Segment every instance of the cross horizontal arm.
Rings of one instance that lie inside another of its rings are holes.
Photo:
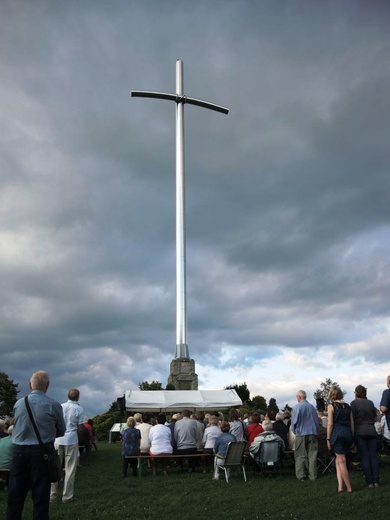
[[[166,99],[170,100],[175,101],[178,96],[175,94],[164,93],[160,92],[148,91],[132,90],[131,92],[131,96],[134,97],[144,97],[151,98]]]
[[[194,105],[213,110],[221,113],[228,114],[229,110],[225,107],[204,101],[192,98],[185,96],[179,96],[175,94],[164,93],[160,92],[149,91],[131,90],[131,97],[143,97],[159,99],[165,99],[173,101],[177,103],[185,103]]]
[[[205,101],[192,98],[191,98],[184,96],[184,101],[182,102],[210,109],[224,114],[228,114],[229,110],[228,108],[211,103]]]

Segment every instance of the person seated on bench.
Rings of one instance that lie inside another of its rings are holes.
[[[177,448],[175,453],[185,455],[197,454],[197,445],[199,438],[198,428],[195,421],[190,419],[191,411],[185,408],[182,412],[182,419],[176,422],[174,430],[174,435]],[[188,473],[193,473],[195,466],[195,458],[191,456],[188,460]],[[182,465],[178,466],[179,470],[182,470]]]
[[[216,439],[220,436],[221,432],[220,428],[218,425],[218,418],[215,416],[210,416],[209,420],[208,425],[205,429],[202,442],[203,446],[203,453],[213,455],[214,451],[213,451]],[[203,457],[203,473],[207,473],[207,457]]]
[[[138,460],[137,458],[129,459],[124,458],[127,456],[140,456],[141,431],[135,428],[136,424],[134,417],[129,417],[127,420],[127,427],[122,433],[122,447],[121,454],[123,459],[122,470],[122,477],[126,478],[128,465],[130,465],[132,469],[132,475],[137,477],[137,470]]]
[[[215,416],[211,416],[208,425],[205,429],[202,442],[203,448],[203,452],[213,454],[213,450],[215,443],[216,439],[221,435],[221,430],[218,425],[218,418]]]
[[[264,431],[260,423],[261,418],[259,413],[258,412],[254,412],[251,417],[252,421],[251,424],[247,427],[246,434],[246,438],[248,442],[248,447],[251,445],[255,437]]]
[[[8,434],[6,430],[6,424],[4,420],[2,419],[0,419],[0,438],[7,438],[8,436]]]
[[[239,419],[239,414],[237,409],[231,408],[228,413],[230,426],[230,432],[237,438],[237,442],[246,440],[246,430],[245,423]]]
[[[141,434],[141,443],[140,447],[141,455],[148,455],[150,448],[150,444],[148,439],[150,430],[152,427],[150,415],[147,413],[142,414],[142,423],[137,422],[136,428],[140,430]],[[139,416],[140,414],[135,414],[134,417],[137,421],[137,415]]]
[[[150,445],[150,449],[149,452],[152,457],[162,457],[161,458],[163,465],[163,472],[165,476],[167,474],[166,470],[168,458],[173,452],[171,437],[171,431],[169,427],[165,425],[166,420],[166,416],[164,413],[160,413],[157,417],[157,425],[150,427],[148,440]],[[156,475],[156,460],[152,458],[151,461],[153,475]]]
[[[198,430],[197,452],[203,452],[203,444],[202,442],[203,436],[205,429],[205,425],[203,422],[199,421],[198,417],[196,413],[192,414],[191,413],[190,419],[194,421],[196,423]]]
[[[284,419],[284,413],[282,412],[277,412],[275,421],[273,424],[273,431],[283,439],[285,449],[288,449],[288,437],[289,427],[285,424]]]
[[[13,426],[12,425],[8,427],[7,436],[0,439],[0,478],[5,484],[6,487],[8,484],[9,471],[5,472],[1,472],[1,470],[9,470],[11,465],[12,457],[13,446],[11,437],[12,433]]]

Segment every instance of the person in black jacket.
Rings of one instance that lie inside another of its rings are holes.
[[[367,487],[379,487],[379,461],[377,455],[377,433],[374,425],[377,415],[377,411],[372,401],[367,399],[367,391],[364,386],[358,385],[355,389],[355,400],[351,402],[351,407],[354,420],[354,440],[359,452]]]
[[[273,431],[280,437],[281,437],[284,443],[285,449],[288,449],[288,435],[289,427],[285,424],[284,419],[284,412],[280,412],[276,414],[275,422],[273,424]]]

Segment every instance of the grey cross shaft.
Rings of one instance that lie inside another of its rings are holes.
[[[143,97],[170,100],[176,102],[176,342],[175,359],[190,359],[187,341],[187,316],[186,293],[186,234],[185,211],[185,179],[184,156],[184,103],[191,104],[226,114],[230,111],[227,108],[204,101],[188,97],[183,94],[183,62],[177,59],[176,66],[176,94],[149,91],[131,90],[131,97]]]

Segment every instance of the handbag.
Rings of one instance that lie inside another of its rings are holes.
[[[55,450],[54,445],[48,444],[43,443],[35,422],[28,399],[28,395],[25,398],[25,404],[33,427],[37,438],[41,447],[43,455],[43,459],[46,465],[47,465],[49,480],[52,484],[60,481],[62,476],[62,465],[57,450]]]

